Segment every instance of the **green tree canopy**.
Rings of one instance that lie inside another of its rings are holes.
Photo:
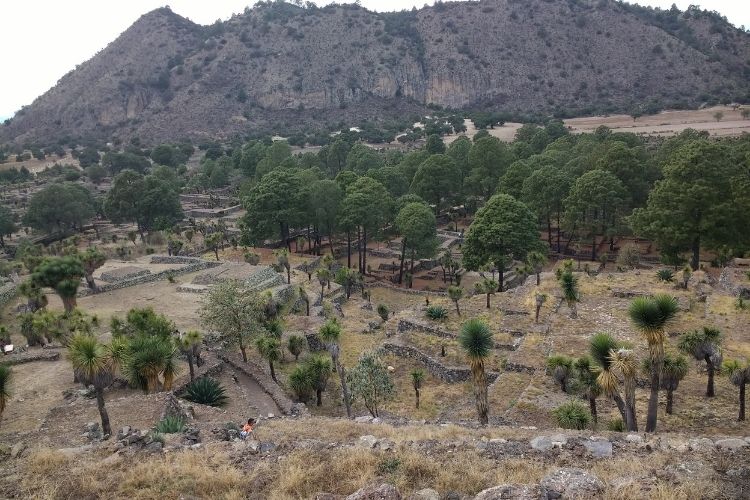
[[[503,289],[504,269],[511,259],[524,260],[528,252],[539,249],[540,245],[539,234],[537,227],[536,218],[533,213],[527,206],[506,194],[498,194],[491,197],[485,205],[478,211],[474,220],[468,231],[463,249],[463,261],[466,268],[474,270],[488,263],[494,264],[499,271],[499,290]]]
[[[473,193],[482,195],[488,198],[496,189],[500,178],[512,161],[512,157],[506,145],[494,137],[483,137],[473,143],[469,153],[469,159],[470,175],[466,179],[467,187]]]
[[[411,184],[410,191],[426,200],[435,206],[435,212],[439,214],[443,201],[452,202],[461,190],[461,173],[452,158],[443,154],[435,154],[426,159],[418,169]]]
[[[58,231],[65,232],[78,229],[95,215],[93,196],[86,188],[78,184],[67,183],[50,184],[32,196],[24,220],[26,224],[36,229],[47,232]]]

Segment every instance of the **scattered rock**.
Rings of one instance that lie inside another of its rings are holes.
[[[547,475],[540,483],[542,498],[548,499],[569,498],[594,498],[598,497],[604,487],[603,483],[593,474],[578,468],[560,468]]]
[[[549,436],[538,436],[532,439],[530,442],[531,447],[536,450],[541,451],[548,451],[548,450],[556,447],[561,448],[567,444],[567,436],[560,434]]]
[[[118,441],[123,439],[129,435],[130,435],[131,431],[131,427],[129,426],[124,426],[118,431],[117,435],[117,439]]]
[[[439,494],[435,489],[426,488],[415,492],[410,496],[408,500],[440,500]]]
[[[144,447],[144,451],[148,453],[161,453],[163,449],[163,447],[162,443],[158,441],[155,441],[151,443]]]
[[[605,439],[589,439],[584,441],[583,440],[583,444],[591,455],[596,458],[611,457],[613,448],[611,442]]]
[[[401,500],[401,495],[393,485],[385,483],[378,485],[375,484],[364,487],[352,494],[346,497],[346,500]]]
[[[736,438],[728,438],[726,439],[717,440],[715,444],[717,448],[729,450],[734,451],[750,446],[744,439]]]
[[[366,448],[373,449],[378,444],[378,440],[375,436],[369,435],[364,435],[359,438],[358,445]]]
[[[536,500],[540,498],[541,494],[541,488],[537,485],[511,484],[505,484],[484,490],[477,495],[473,500]]]
[[[20,457],[24,451],[25,451],[26,447],[25,443],[21,442],[19,442],[14,445],[11,449],[10,453],[10,457],[14,459],[16,458],[20,458]]]
[[[688,445],[690,450],[695,451],[703,451],[711,449],[714,447],[714,443],[711,439],[705,438],[696,438],[689,440]]]
[[[368,423],[372,422],[373,418],[372,416],[366,415],[368,416],[363,416],[357,417],[354,419],[355,423]]]
[[[641,443],[643,442],[643,438],[639,435],[635,434],[629,434],[625,437],[625,441],[631,443]]]
[[[168,417],[174,417],[179,418],[186,422],[193,420],[195,416],[193,407],[189,405],[181,403],[173,393],[169,392],[166,396],[164,405],[164,409],[161,415],[161,419]]]

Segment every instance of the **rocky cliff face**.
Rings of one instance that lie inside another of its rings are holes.
[[[104,50],[61,79],[57,85],[0,128],[1,140],[48,140],[62,136],[139,137],[146,140],[233,136],[261,127],[292,128],[319,128],[339,120],[358,121],[425,111],[428,104],[465,109],[491,109],[522,112],[577,113],[628,110],[646,104],[695,106],[708,99],[748,100],[750,85],[750,36],[716,16],[696,10],[660,12],[619,4],[609,0],[484,0],[480,2],[441,3],[418,11],[378,14],[353,5],[306,9],[283,3],[262,4],[222,23],[203,28],[163,8],[145,15]]]

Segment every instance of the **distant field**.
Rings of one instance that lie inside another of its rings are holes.
[[[653,115],[644,116],[635,120],[629,115],[618,115],[583,117],[564,120],[565,125],[574,133],[589,133],[594,131],[600,126],[604,125],[616,131],[648,135],[670,136],[678,134],[684,130],[690,128],[701,131],[706,130],[713,136],[737,136],[743,133],[750,133],[750,120],[741,118],[741,110],[747,106],[736,110],[729,106],[717,106],[699,110],[677,111],[666,111]],[[491,135],[510,143],[514,138],[516,132],[523,124],[510,122],[502,126],[487,130]],[[468,118],[465,122],[467,129],[465,133],[446,136],[444,140],[447,144],[452,142],[461,135],[473,136],[477,131],[472,122]],[[720,122],[713,117],[718,112],[722,112],[724,116]]]

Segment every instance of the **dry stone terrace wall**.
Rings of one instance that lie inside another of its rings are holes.
[[[18,285],[14,283],[8,283],[0,288],[0,308],[9,302],[16,296],[17,290]]]
[[[432,374],[449,383],[455,383],[467,381],[471,378],[471,371],[466,368],[451,367],[444,365],[438,361],[415,348],[414,347],[386,342],[378,349],[383,353],[390,353],[400,357],[414,360],[423,364]],[[494,372],[487,372],[487,378],[489,383],[494,382],[500,375]]]
[[[750,266],[745,266],[743,267],[725,267],[722,272],[719,278],[719,286],[731,294],[744,299],[750,299],[750,281],[745,274],[746,272],[750,271]],[[734,260],[743,262],[749,259],[736,259]],[[745,282],[739,281],[745,278]]]
[[[183,268],[172,269],[140,276],[133,279],[108,284],[100,286],[95,290],[87,288],[81,289],[78,293],[79,298],[95,294],[112,291],[162,279],[166,279],[170,276],[175,276],[190,273],[217,266],[220,262],[208,261],[195,258],[176,256],[156,256],[151,259],[151,263],[156,264],[186,264]]]
[[[412,331],[425,333],[443,338],[456,339],[458,336],[442,329],[421,323],[414,322],[409,320],[400,319],[398,323],[397,329],[400,333]],[[494,345],[495,349],[514,351],[517,349],[520,343],[520,338],[512,344],[496,343]]]

